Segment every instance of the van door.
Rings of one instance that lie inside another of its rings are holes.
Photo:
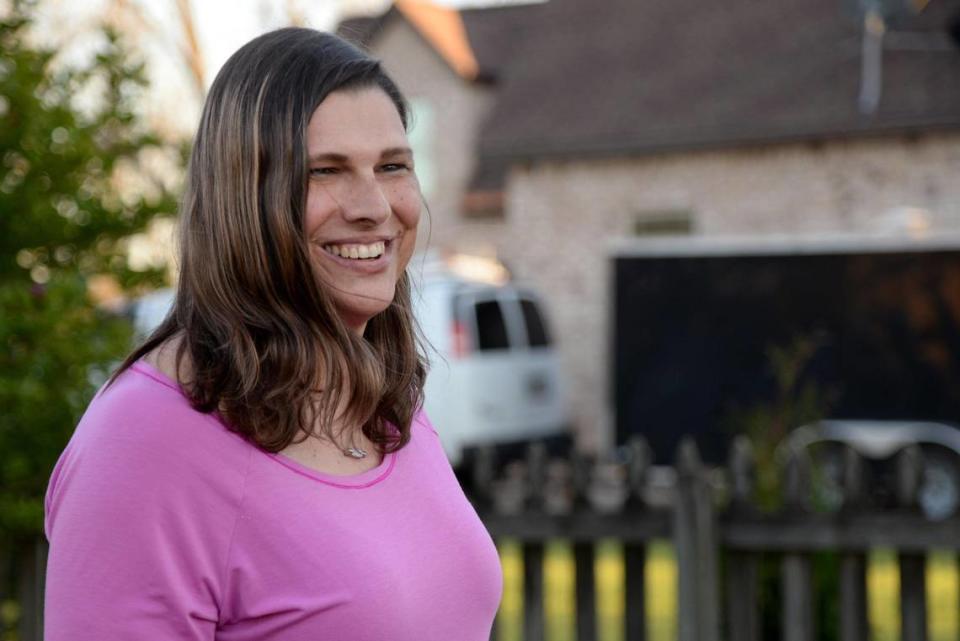
[[[473,437],[471,444],[525,440],[556,432],[564,426],[555,408],[562,407],[555,360],[542,318],[530,297],[523,297],[513,288],[466,290],[459,295],[456,306],[458,318],[471,337],[471,353],[458,364],[461,378],[460,389],[468,390]]]
[[[526,355],[523,366],[523,420],[531,429],[544,436],[558,434],[566,430],[570,423],[558,352],[553,343],[538,300],[532,292],[516,291],[515,309],[526,340]]]

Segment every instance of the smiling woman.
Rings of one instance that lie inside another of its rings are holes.
[[[322,102],[311,116],[307,129],[310,175],[305,218],[305,233],[311,245],[317,277],[330,292],[341,318],[354,330],[362,333],[368,319],[386,309],[393,302],[397,282],[413,252],[421,205],[420,194],[402,120],[390,98],[379,87],[335,92]]]
[[[493,543],[457,484],[433,427],[420,408],[426,371],[413,320],[406,267],[414,248],[422,201],[406,133],[407,109],[400,92],[374,59],[334,36],[305,29],[283,29],[248,42],[226,63],[210,90],[193,150],[181,212],[180,275],[174,307],[163,323],[127,360],[91,404],[51,476],[47,496],[46,531],[50,542],[46,602],[46,639],[310,640],[475,641],[487,640],[501,592],[501,571]]]

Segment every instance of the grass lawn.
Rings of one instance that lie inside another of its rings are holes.
[[[546,641],[575,641],[574,565],[571,546],[562,540],[547,545],[544,564]],[[677,632],[676,592],[677,586],[676,564],[672,545],[667,542],[655,542],[649,546],[645,577],[647,582],[646,603],[649,641],[675,641]],[[936,552],[928,557],[927,590],[930,641],[957,641],[960,636],[960,587],[958,581],[956,556],[952,553]],[[871,551],[868,564],[868,613],[873,641],[897,641],[899,637],[899,579],[895,553],[889,550]],[[608,540],[599,546],[595,565],[599,634],[599,641],[625,641],[623,621],[624,609],[623,580],[624,576],[620,544]],[[523,577],[520,545],[513,541],[504,541],[499,544],[504,573],[504,595],[497,621],[499,641],[522,641]]]

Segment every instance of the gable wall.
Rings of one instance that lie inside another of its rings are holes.
[[[493,89],[468,82],[456,75],[410,24],[400,19],[392,21],[371,47],[372,54],[383,60],[388,72],[408,99],[414,103],[419,99],[429,101],[432,116],[428,125],[432,132],[430,150],[434,171],[433,191],[428,198],[430,214],[421,221],[418,248],[454,249],[477,253],[489,253],[500,240],[503,226],[495,223],[473,222],[464,219],[461,212],[463,196],[471,178],[475,162],[474,152],[479,129],[493,103]],[[417,128],[417,114],[413,113],[413,128]]]

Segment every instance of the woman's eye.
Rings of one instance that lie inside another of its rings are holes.
[[[409,166],[403,163],[390,163],[382,166],[382,170],[389,172],[394,172],[409,169]]]
[[[333,175],[339,172],[339,169],[335,167],[319,167],[310,169],[310,173],[312,176],[316,176]]]

